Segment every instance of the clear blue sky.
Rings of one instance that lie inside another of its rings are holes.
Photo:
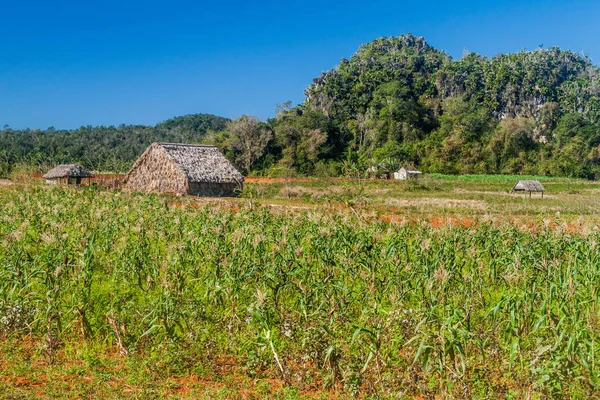
[[[378,37],[410,33],[425,37],[430,44],[459,59],[466,50],[489,56],[499,53],[554,46],[588,54],[597,66],[600,61],[600,0],[494,1],[337,1],[317,0],[293,1],[117,1],[5,1],[1,6],[0,39],[0,127],[7,124],[14,128],[74,128],[83,125],[152,124],[175,116],[193,113],[209,113],[229,117],[250,114],[264,119],[273,116],[276,104],[285,102],[302,103],[304,89],[320,72],[335,67],[342,57],[349,58],[360,45]]]

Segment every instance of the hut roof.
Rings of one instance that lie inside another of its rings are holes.
[[[539,192],[543,192],[546,190],[543,186],[539,181],[535,180],[520,180],[513,186],[513,191],[522,191]]]
[[[418,170],[414,167],[410,166],[405,166],[400,169],[404,168],[407,172],[412,173],[422,173],[422,172]]]
[[[59,165],[52,169],[42,177],[48,179],[67,178],[67,177],[84,178],[92,177],[94,176],[80,165],[76,164],[63,164]]]
[[[174,143],[154,143],[164,150],[166,154],[185,175],[190,182],[204,182],[219,183],[234,182],[238,183],[243,182],[244,179],[241,173],[228,161],[217,147],[206,145],[180,144]]]

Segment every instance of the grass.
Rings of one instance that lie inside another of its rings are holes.
[[[584,182],[583,180],[574,178],[556,177],[529,175],[505,175],[501,174],[491,175],[463,174],[465,175],[450,175],[435,173],[429,175],[435,179],[448,180],[455,182],[491,182],[509,184],[514,184],[518,180],[538,180],[544,182]]]
[[[502,176],[502,180],[496,180],[499,176],[488,179],[484,176],[471,176],[472,179],[464,180],[460,177],[446,176],[442,179],[434,176],[426,176],[414,182],[386,180],[292,179],[265,184],[249,179],[245,189],[248,198],[267,204],[278,202],[307,206],[321,205],[330,202],[359,204],[365,209],[385,209],[403,216],[420,217],[443,214],[459,214],[463,217],[476,218],[485,216],[498,220],[535,216],[541,218],[554,217],[558,213],[566,219],[588,216],[592,218],[591,226],[600,222],[597,218],[600,214],[600,183],[581,180],[571,180],[561,179],[544,181],[546,192],[543,200],[539,194],[533,194],[532,198],[527,198],[522,194],[511,194],[512,185],[521,177],[515,176]]]
[[[265,194],[281,183],[266,185],[260,196],[227,201],[123,193],[117,191],[13,185],[0,188],[0,384],[5,398],[73,397],[274,398],[451,398],[597,398],[600,381],[600,313],[597,307],[600,283],[600,237],[592,211],[598,206],[594,185],[586,185],[578,195],[549,188],[550,198],[531,200],[499,194],[503,185],[491,182],[492,193],[476,193],[467,181],[448,188],[436,180],[416,189],[393,182],[312,181],[292,183],[306,192],[297,198]],[[480,201],[484,209],[464,206],[470,199]]]

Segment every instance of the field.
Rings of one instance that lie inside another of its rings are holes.
[[[325,398],[513,398],[599,398],[600,381],[600,183],[565,179],[544,179],[545,197],[509,194],[516,177],[498,176],[451,177],[439,175],[413,182],[324,179],[248,178],[242,198],[228,200],[139,194],[92,187],[65,188],[0,181],[0,398]]]

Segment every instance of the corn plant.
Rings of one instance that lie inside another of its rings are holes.
[[[600,311],[598,304],[600,281],[600,234],[576,235],[550,229],[534,232],[483,224],[470,228],[456,227],[400,226],[370,221],[353,211],[314,210],[279,215],[257,204],[234,211],[217,205],[191,208],[193,200],[86,189],[27,187],[0,190],[0,335],[16,337],[34,336],[52,360],[61,343],[85,341],[116,348],[121,355],[146,363],[150,370],[165,374],[199,367],[218,372],[223,356],[235,357],[249,375],[283,379],[287,384],[331,387],[357,394],[368,393],[411,395],[433,393],[457,397],[487,397],[524,387],[546,397],[594,397],[600,384]]]

